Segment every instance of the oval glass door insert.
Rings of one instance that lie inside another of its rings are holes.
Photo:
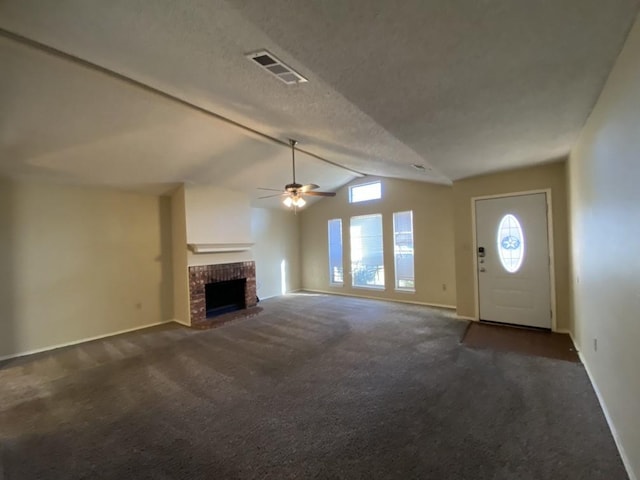
[[[497,246],[501,263],[507,272],[514,273],[520,269],[524,256],[524,235],[520,223],[516,217],[511,214],[507,214],[502,219],[498,227],[497,238]]]

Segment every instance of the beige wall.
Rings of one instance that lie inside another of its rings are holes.
[[[251,224],[254,244],[253,253],[256,264],[257,293],[260,300],[300,289],[301,285],[299,217],[288,211],[258,208],[253,208],[251,212],[252,220]]]
[[[0,189],[0,244],[1,248],[0,305],[0,357],[18,354],[170,320],[172,307],[170,258],[168,254],[170,241],[170,220],[169,203],[157,197],[103,189],[93,189],[63,186],[33,182],[4,182]]]
[[[187,236],[185,195],[184,186],[179,186],[172,194],[170,198],[171,205],[172,259],[173,285],[173,310],[172,319],[177,322],[190,326],[190,310],[189,289],[188,266]]]
[[[623,457],[632,478],[640,479],[640,350],[640,257],[638,253],[640,242],[640,23],[636,22],[621,54],[569,160],[569,174],[572,244],[572,281],[574,316],[574,338],[607,413]],[[597,351],[594,343],[597,338]]]
[[[562,161],[530,168],[516,170],[471,178],[454,182],[453,189],[455,216],[455,239],[457,310],[459,316],[476,318],[475,282],[474,284],[475,269],[473,253],[472,197],[502,194],[542,189],[551,189],[554,242],[554,265],[555,269],[557,329],[567,331],[571,326],[569,307],[568,263],[569,259],[568,246],[566,178],[566,162]]]
[[[24,349],[20,350],[18,343],[18,328],[16,314],[17,302],[16,294],[17,261],[15,244],[18,240],[16,231],[17,225],[17,186],[12,182],[0,176],[0,358],[9,354],[28,350]]]
[[[348,200],[348,188],[344,187],[338,191],[336,197],[324,199],[299,213],[301,224],[302,283],[304,289],[438,305],[455,306],[455,276],[454,267],[452,187],[385,178],[382,181],[383,195],[382,200],[351,204]],[[385,276],[385,291],[351,287],[351,278],[348,274],[350,267],[349,230],[350,216],[383,213],[383,221]],[[416,293],[397,292],[394,288],[393,223],[392,216],[394,212],[414,210],[414,229]],[[327,220],[341,217],[343,224],[343,256],[345,276],[345,285],[341,287],[329,286],[327,231]],[[376,178],[368,177],[353,181],[350,185],[371,182]]]

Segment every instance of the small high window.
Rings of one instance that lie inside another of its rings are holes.
[[[379,199],[381,198],[381,181],[374,182],[365,184],[354,185],[349,188],[349,199],[350,203],[354,203],[367,201]]]

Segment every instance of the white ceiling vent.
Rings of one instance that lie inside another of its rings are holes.
[[[282,81],[288,85],[307,82],[308,80],[290,67],[283,63],[272,54],[265,50],[254,52],[246,55],[247,58]]]

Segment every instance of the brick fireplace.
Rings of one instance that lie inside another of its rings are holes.
[[[234,280],[246,280],[244,283],[244,305],[245,309],[255,307],[257,302],[256,289],[255,266],[255,262],[250,261],[225,264],[218,264],[189,267],[189,287],[190,307],[191,325],[196,327],[209,325],[216,319],[207,318],[206,313],[206,285],[221,282],[228,282]]]

